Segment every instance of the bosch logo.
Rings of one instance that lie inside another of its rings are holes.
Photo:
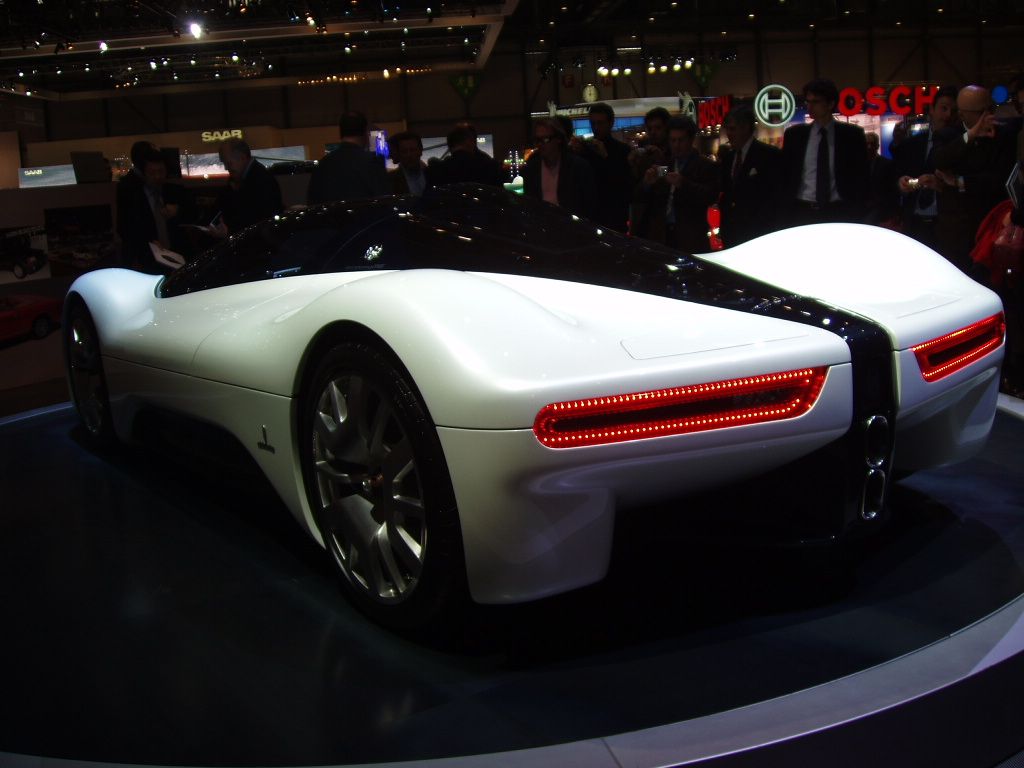
[[[759,122],[770,127],[780,127],[786,125],[792,118],[795,113],[796,103],[793,95],[785,86],[774,84],[766,86],[759,91],[754,101],[755,114]]]

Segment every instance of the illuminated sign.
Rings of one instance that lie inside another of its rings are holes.
[[[205,143],[216,143],[224,141],[228,139],[243,139],[243,133],[239,128],[234,130],[214,131],[205,131],[201,133],[201,140]]]
[[[712,98],[701,101],[698,106],[698,124],[701,129],[718,126],[722,124],[725,116],[731,108],[731,97],[727,95],[725,96]]]
[[[754,101],[755,114],[759,122],[770,127],[780,127],[786,125],[792,118],[795,113],[796,103],[793,94],[786,87],[776,84],[766,86],[759,91]]]
[[[43,168],[38,168],[36,169],[26,169],[22,171],[25,176],[43,176]]]
[[[901,115],[923,114],[925,106],[933,104],[939,86],[930,86],[917,88],[901,85],[888,90],[879,86],[870,87],[864,92],[852,87],[844,88],[839,94],[838,111],[845,116],[851,116],[862,113],[874,116],[879,116],[890,112]]]

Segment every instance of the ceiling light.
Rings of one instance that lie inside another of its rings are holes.
[[[203,30],[200,24],[196,22],[191,23],[189,28],[190,32],[195,39],[199,39],[203,34]]]
[[[151,70],[155,70],[157,69],[157,65],[155,61],[151,60],[149,63]]]
[[[101,41],[98,46],[101,53],[105,53],[109,48],[108,44],[104,41]]]

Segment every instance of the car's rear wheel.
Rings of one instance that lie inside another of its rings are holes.
[[[394,628],[411,628],[426,625],[462,602],[466,591],[460,530],[452,486],[436,430],[415,388],[397,363],[377,349],[364,343],[342,343],[330,350],[318,363],[302,403],[302,462],[307,495],[323,540],[354,603],[378,622]]]
[[[102,363],[99,338],[93,320],[83,301],[77,297],[72,299],[66,316],[64,341],[66,363],[72,398],[82,424],[91,441],[97,446],[107,446],[115,441],[115,437],[106,381]]]
[[[51,328],[51,323],[48,317],[43,315],[36,318],[33,322],[31,330],[32,336],[37,339],[45,338],[50,332]]]

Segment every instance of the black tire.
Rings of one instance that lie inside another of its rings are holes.
[[[91,315],[83,301],[76,296],[69,300],[63,324],[65,361],[71,395],[80,420],[91,443],[97,447],[107,447],[116,442],[106,381],[102,363],[99,338]]]
[[[34,338],[39,339],[45,338],[50,333],[52,326],[51,322],[47,316],[41,315],[34,320],[31,329],[31,333]]]
[[[394,629],[424,628],[463,605],[467,593],[460,527],[452,485],[436,429],[408,376],[389,356],[367,344],[353,342],[336,345],[318,361],[299,408],[301,461],[307,497],[325,544],[340,574],[342,585],[353,604],[376,621]]]

